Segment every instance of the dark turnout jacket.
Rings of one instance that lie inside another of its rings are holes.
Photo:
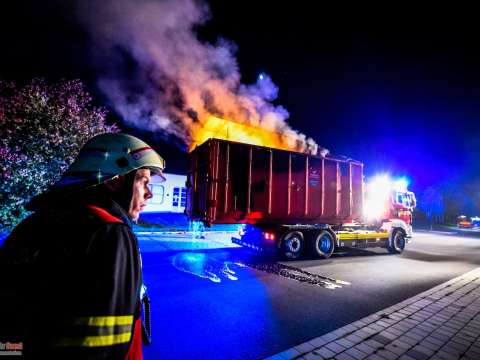
[[[57,358],[108,359],[141,358],[140,290],[142,281],[140,257],[136,238],[132,231],[131,223],[124,210],[112,200],[95,203],[76,200],[72,204],[54,205],[42,208],[26,219],[11,233],[0,250],[0,266],[3,277],[8,279],[4,287],[14,304],[0,304],[5,321],[0,337],[0,341],[22,341],[24,355],[34,358]]]

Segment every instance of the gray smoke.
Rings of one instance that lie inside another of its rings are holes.
[[[247,85],[241,83],[241,77],[235,56],[236,46],[226,39],[220,39],[214,44],[202,42],[196,36],[195,28],[205,23],[210,15],[207,3],[190,0],[168,0],[164,1],[142,0],[115,0],[87,1],[83,0],[78,3],[81,21],[85,24],[95,43],[95,53],[103,63],[99,85],[115,109],[128,123],[141,128],[176,136],[189,146],[194,142],[195,131],[202,127],[210,114],[237,122],[255,126],[282,134],[298,151],[317,153],[318,146],[313,140],[291,128],[286,121],[289,115],[287,109],[270,103],[277,97],[278,89],[266,73],[259,76],[255,84]]]

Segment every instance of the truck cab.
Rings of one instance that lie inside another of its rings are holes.
[[[414,193],[410,191],[402,191],[394,190],[392,193],[392,205],[390,217],[399,219],[403,220],[406,224],[412,225],[413,219],[413,210],[416,206],[416,199]]]

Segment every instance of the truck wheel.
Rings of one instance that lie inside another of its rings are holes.
[[[388,250],[389,252],[394,254],[398,254],[402,253],[405,247],[406,241],[405,234],[400,230],[396,230],[394,234],[393,235],[392,242],[391,246],[388,246]]]
[[[316,237],[312,244],[313,246],[313,252],[317,257],[326,259],[330,257],[334,251],[335,245],[334,239],[331,233],[323,229]]]
[[[302,233],[298,231],[287,232],[282,241],[282,247],[283,255],[288,259],[296,259],[300,258],[303,252],[305,243],[304,238]]]

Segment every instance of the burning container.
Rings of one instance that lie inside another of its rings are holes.
[[[233,242],[258,250],[270,249],[279,250],[288,258],[295,259],[301,256],[308,247],[319,257],[328,258],[336,247],[370,247],[379,246],[388,248],[393,253],[402,252],[407,238],[411,237],[411,225],[400,219],[383,219],[374,225],[362,224],[364,195],[363,164],[353,160],[346,160],[329,156],[323,157],[218,139],[210,139],[190,152],[190,165],[187,181],[187,202],[186,213],[193,220],[202,221],[207,224],[246,224],[239,238],[232,238]]]
[[[187,213],[193,220],[201,220],[208,224],[219,223],[251,223],[277,221],[287,224],[305,223],[309,224],[318,223],[339,224],[351,221],[360,217],[362,210],[363,188],[363,164],[357,161],[336,159],[332,157],[322,157],[258,146],[215,139],[210,139],[190,153],[190,168],[187,181],[188,197]]]

